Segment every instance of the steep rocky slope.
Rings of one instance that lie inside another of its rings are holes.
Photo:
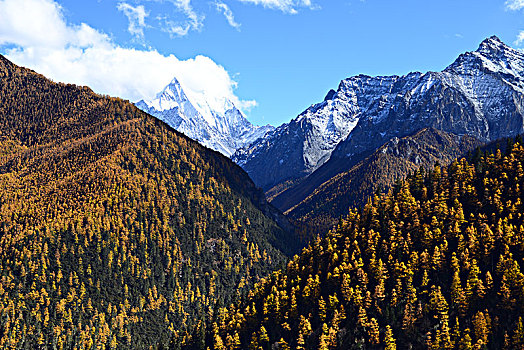
[[[441,72],[413,73],[400,77],[368,77],[358,76],[347,79],[342,82],[338,92],[359,105],[365,102],[366,109],[358,109],[358,122],[346,139],[340,142],[331,154],[329,160],[306,178],[274,198],[272,203],[283,210],[287,210],[306,198],[325,182],[337,175],[348,170],[370,155],[378,148],[395,137],[401,138],[430,127],[457,135],[468,135],[485,142],[516,135],[524,132],[524,54],[507,46],[496,37],[491,37],[483,41],[477,50],[463,54],[452,64]],[[360,87],[363,81],[371,81],[376,85],[387,88],[370,97],[362,98]],[[245,167],[249,174],[250,169],[246,162]]]
[[[286,212],[289,218],[299,223],[311,233],[326,232],[338,222],[339,218],[347,215],[350,208],[362,205],[378,190],[389,190],[398,180],[402,180],[422,167],[429,170],[437,163],[444,166],[449,164],[466,153],[482,145],[482,142],[470,136],[459,136],[431,128],[422,130],[414,134],[400,139],[395,137],[348,171],[340,173],[324,183],[305,199]]]
[[[153,100],[149,101],[142,100],[137,103],[137,107],[162,120],[178,131],[208,147],[220,152],[229,157],[238,149],[250,144],[275,128],[269,125],[260,127],[252,125],[235,105],[226,97],[212,98],[203,92],[198,93],[188,90],[184,90],[180,82],[175,77]]]

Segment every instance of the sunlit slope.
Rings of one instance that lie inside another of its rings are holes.
[[[243,294],[250,284],[285,261],[284,254],[275,246],[293,248],[293,242],[274,220],[282,220],[278,212],[268,205],[246,174],[229,160],[178,133],[162,122],[140,111],[126,101],[97,95],[87,88],[54,83],[31,71],[14,65],[0,56],[0,348],[146,348],[184,342],[190,331],[198,333],[196,326],[213,314],[217,304],[222,305]]]

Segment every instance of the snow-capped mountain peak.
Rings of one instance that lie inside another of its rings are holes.
[[[183,86],[176,77],[152,100],[142,100],[137,103],[137,107],[162,120],[174,128],[208,147],[218,151],[230,157],[237,149],[248,145],[272,129],[269,125],[261,127],[252,125],[230,99],[225,96],[220,96],[209,94],[204,91],[194,91]]]
[[[484,142],[524,132],[524,53],[507,46],[496,35],[484,40],[475,51],[463,53],[444,71],[423,73],[415,72],[402,76],[376,76],[358,75],[342,80],[337,90],[329,93],[323,101],[309,108],[296,118],[247,148],[239,150],[232,158],[252,176],[256,184],[266,189],[281,188],[282,184],[297,183],[309,176],[303,187],[292,188],[304,194],[314,190],[315,186],[372,151],[394,137],[403,137],[423,128],[430,127],[459,135],[470,135]]]
[[[504,43],[496,36],[492,36],[487,38],[481,42],[477,51],[479,53],[491,56],[498,54],[507,52],[516,51]]]
[[[479,69],[486,72],[503,74],[509,76],[524,76],[524,53],[508,46],[504,43],[496,36],[492,36],[482,41],[477,50],[472,52],[467,52],[459,56],[457,60],[450,65],[444,72],[454,72],[462,74],[475,69]]]
[[[143,101],[149,108],[153,108],[159,111],[164,111],[179,107],[185,102],[189,100],[188,99],[179,81],[175,77],[163,90],[156,95],[155,99],[147,101]]]

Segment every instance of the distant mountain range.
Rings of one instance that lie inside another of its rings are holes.
[[[524,54],[491,37],[483,41],[477,51],[465,53],[442,72],[413,73],[403,76],[379,77],[358,76],[345,79],[320,102],[280,128],[252,126],[228,98],[214,98],[187,90],[175,79],[153,100],[136,103],[158,120],[124,100],[95,94],[89,88],[53,82],[28,69],[18,67],[0,55],[0,349],[94,348],[129,349],[397,349],[524,349],[524,278],[520,263],[524,258],[523,172],[524,154],[521,137],[507,140],[507,149],[484,154],[478,148],[470,161],[455,159],[491,141],[524,133]],[[317,238],[295,258],[301,239],[322,234],[336,222],[340,224],[323,238]],[[238,164],[188,137],[233,158]],[[285,212],[287,217],[266,201],[266,197]],[[299,225],[299,235],[288,219]]]
[[[162,120],[178,131],[208,147],[229,157],[239,148],[247,146],[273,129],[270,125],[260,127],[252,125],[235,105],[226,97],[213,98],[202,92],[197,93],[188,89],[184,90],[180,82],[175,77],[154,99],[149,101],[142,100],[135,104],[140,109]]]
[[[269,126],[258,127],[251,124],[227,97],[215,98],[187,89],[175,78],[151,101],[139,101],[136,106],[204,145],[229,156],[245,170],[273,204],[294,219],[300,221],[332,223],[349,206],[361,204],[377,187],[387,188],[395,179],[404,177],[408,171],[420,166],[431,167],[435,160],[446,163],[485,142],[522,133],[524,122],[524,54],[506,45],[495,35],[483,41],[477,50],[460,55],[457,60],[441,72],[415,72],[402,76],[354,76],[341,81],[337,90],[330,90],[323,101],[310,107],[293,120],[276,128]],[[399,140],[399,154],[386,153],[378,154],[387,144],[392,145]],[[401,160],[404,145],[409,145],[410,156],[419,158]],[[429,149],[433,152],[431,158],[419,153]],[[389,164],[385,169],[375,169],[379,164]],[[339,190],[328,195],[327,191],[335,188]]]
[[[279,127],[252,144],[237,151],[231,158],[245,169],[258,186],[262,187],[275,206],[285,211],[290,211],[310,196],[308,202],[312,202],[315,191],[329,181],[333,182],[336,176],[350,171],[382,146],[398,138],[404,138],[424,129],[431,128],[450,134],[451,139],[465,135],[476,140],[467,144],[481,143],[522,133],[524,129],[524,53],[506,46],[498,37],[494,36],[483,41],[476,51],[461,54],[455,62],[441,72],[411,73],[404,76],[383,76],[373,77],[362,75],[351,77],[341,81],[337,91],[330,91],[322,102],[312,106],[290,122]],[[361,201],[368,191],[355,193],[347,205]],[[400,177],[406,172],[396,170],[390,170]],[[417,166],[433,166],[422,160]],[[441,158],[450,161],[449,154],[442,154]],[[350,183],[340,183],[338,187],[350,186]],[[459,155],[456,148],[452,147],[454,155]],[[338,176],[339,182],[348,176]],[[446,153],[446,149],[442,147],[441,152]]]

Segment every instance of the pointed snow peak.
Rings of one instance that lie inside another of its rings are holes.
[[[251,124],[229,98],[225,95],[206,93],[206,91],[195,91],[186,87],[175,77],[162,91],[157,94],[156,98],[150,101],[139,101],[136,106],[161,119],[179,131],[207,146],[229,156],[238,148],[246,146],[273,129],[273,127],[259,127]]]
[[[166,87],[156,95],[155,99],[148,101],[143,101],[148,107],[153,108],[160,111],[168,110],[172,109],[176,107],[180,107],[180,104],[188,100],[188,98],[185,93],[181,85],[175,77]]]
[[[496,36],[491,36],[480,43],[479,48],[475,51],[461,54],[453,64],[446,68],[444,72],[453,72],[461,74],[468,74],[476,69],[480,69],[491,72],[508,74],[512,76],[522,76],[524,73],[524,54],[521,52],[510,47],[503,42]]]
[[[158,94],[160,96],[166,93],[167,92],[172,92],[179,96],[185,93],[180,83],[176,77]]]
[[[497,45],[501,45],[499,44],[505,45],[499,37],[495,35],[493,35],[487,38],[482,41],[481,45],[485,44],[490,45],[494,44]]]
[[[171,81],[169,85],[169,86],[172,85],[179,86],[181,85],[177,78],[175,76]]]
[[[336,91],[332,89],[327,93],[327,94],[324,99],[324,101],[332,100],[336,94]]]
[[[478,49],[477,48],[477,52],[487,55],[499,54],[499,53],[507,51],[512,51],[512,49],[499,39],[497,36],[494,35],[488,38],[487,38],[481,42]]]

